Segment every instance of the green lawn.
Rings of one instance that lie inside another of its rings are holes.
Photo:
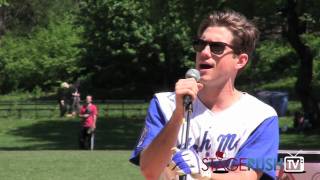
[[[0,150],[78,150],[78,132],[80,127],[79,120],[75,118],[60,118],[48,119],[43,118],[41,119],[0,119],[1,123],[0,130]],[[139,136],[144,122],[142,118],[133,118],[129,119],[115,118],[108,118],[100,117],[97,124],[96,149],[101,150],[131,150],[134,146]],[[289,131],[287,132],[281,133],[280,146],[281,149],[320,149],[320,145],[319,141],[320,137],[320,133],[316,131],[305,134],[301,134]],[[280,127],[284,127],[286,124],[290,129],[292,126],[292,121],[291,117],[280,118]]]
[[[130,151],[116,151],[110,150],[88,151],[60,150],[54,151],[0,151],[0,176],[2,180],[90,180],[88,179],[97,180],[136,180],[143,179],[137,167],[128,163],[128,159],[130,155]]]
[[[78,144],[77,140],[79,128],[79,120],[75,118],[23,119],[25,118],[13,119],[1,119],[0,134],[0,179],[9,180],[38,180],[46,179],[62,180],[112,179],[143,179],[138,168],[128,162],[131,151],[135,145],[141,131],[144,122],[142,118],[110,118],[100,117],[97,124],[96,143],[96,150],[92,151],[82,151],[78,150]],[[320,137],[319,133],[315,132],[307,134],[298,134],[293,132],[281,133],[280,149],[320,149],[319,141]],[[280,118],[280,127],[288,126],[292,128],[292,121],[290,117]]]
[[[304,133],[299,133],[292,130],[293,126],[293,117],[283,117],[279,118],[279,125],[281,129],[285,126],[286,126],[290,129],[286,132],[282,132],[280,135],[280,149],[296,149],[301,150],[299,149],[305,150],[312,149],[316,149],[320,150],[320,145],[319,141],[320,137],[320,131],[318,130],[308,130]]]
[[[133,148],[140,133],[143,120],[139,119],[134,119],[126,120],[117,118],[109,119],[99,118],[97,125],[96,142],[96,150],[92,151],[84,151],[78,150],[78,133],[80,126],[78,119],[69,118],[55,119],[25,119],[0,119],[1,123],[0,130],[0,180],[7,180],[82,180],[95,179],[93,180],[124,179],[143,179],[140,173],[139,168],[129,163],[128,159]]]
[[[0,119],[1,123],[0,130],[0,150],[78,150],[78,133],[80,129],[80,121],[76,118],[48,119]],[[119,118],[113,118],[107,119],[100,117],[97,122],[96,141],[96,149],[101,150],[131,150],[134,146],[139,136],[144,122],[140,119],[132,118],[128,120]]]

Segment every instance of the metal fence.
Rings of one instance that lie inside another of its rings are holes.
[[[58,118],[60,113],[59,108],[57,101],[47,101],[41,100],[43,101],[0,101],[0,118]],[[95,100],[94,104],[95,103],[98,107],[99,113],[99,117],[108,118],[120,118],[137,117],[141,117],[145,116],[148,105],[145,100]],[[81,102],[82,105],[85,102]]]

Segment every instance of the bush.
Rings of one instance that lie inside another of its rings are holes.
[[[46,90],[50,89],[60,81],[67,81],[71,80],[73,76],[79,72],[78,61],[77,57],[81,49],[75,46],[81,41],[77,33],[81,30],[72,27],[72,17],[68,17],[58,23],[50,23],[47,28],[41,27],[37,29],[27,37],[23,37],[8,33],[2,38],[2,42],[0,50],[0,85],[1,93],[6,93],[13,90],[22,89],[31,91],[37,86]]]

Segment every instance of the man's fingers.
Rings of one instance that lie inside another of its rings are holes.
[[[204,85],[200,83],[197,83],[198,90],[199,90],[203,89]]]
[[[177,153],[179,150],[177,147],[174,147],[171,149],[172,153],[173,154]]]
[[[172,160],[167,166],[170,170],[175,170],[177,166]]]
[[[186,175],[183,170],[179,169],[181,170],[176,171],[176,172],[180,177],[182,175]]]

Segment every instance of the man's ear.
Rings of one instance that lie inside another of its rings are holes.
[[[239,55],[238,56],[237,58],[238,60],[236,64],[236,68],[239,70],[244,68],[248,62],[248,58],[249,58],[247,54],[243,53]]]

